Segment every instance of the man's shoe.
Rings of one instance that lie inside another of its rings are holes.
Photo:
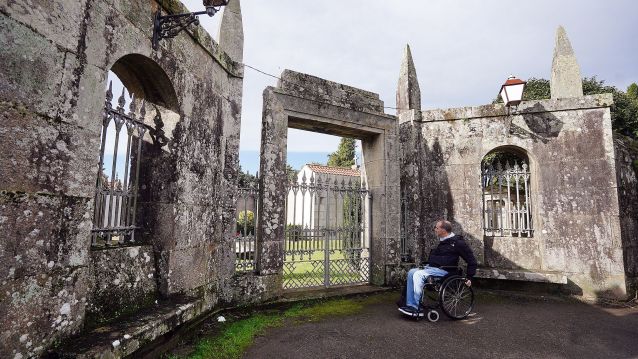
[[[400,307],[398,310],[402,313],[409,316],[414,317],[423,317],[424,315],[425,314],[421,311],[420,311],[413,307],[409,306],[403,306],[405,307]]]

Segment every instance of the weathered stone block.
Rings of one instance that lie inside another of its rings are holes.
[[[17,0],[15,1],[10,1],[0,4],[0,12],[9,16],[17,21],[30,27],[37,33],[46,37],[57,45],[68,51],[76,51],[81,41],[82,33],[83,29],[82,24],[90,15],[86,12],[87,0],[58,0],[43,2],[31,0]],[[6,44],[3,40],[2,44]]]
[[[123,315],[132,313],[137,310],[153,303],[157,294],[157,289],[155,273],[155,260],[152,246],[135,246],[122,248],[113,248],[91,251],[90,277],[92,292],[87,306],[87,310],[92,318],[90,321],[99,322],[115,318]]]
[[[362,111],[374,113],[383,113],[383,102],[379,100],[378,94],[333,82],[313,76],[288,70],[285,70],[281,75],[281,80],[277,86],[287,92],[293,93],[304,98],[330,103],[338,106],[350,108],[357,111]]]
[[[577,188],[553,187],[549,186],[542,186],[542,192],[535,196],[538,200],[539,208],[544,214],[552,216],[563,217],[570,215],[604,214],[618,215],[617,198],[613,188],[599,188],[593,187]]]
[[[94,196],[95,180],[97,173],[99,135],[64,124],[55,123],[44,119],[15,104],[5,102],[0,105],[0,120],[7,126],[0,130],[0,151],[9,155],[0,158],[0,165],[4,174],[0,180],[0,187],[16,191],[62,193],[69,195],[90,197]]]
[[[0,232],[7,234],[0,244],[0,277],[4,280],[15,280],[25,277],[43,275],[52,275],[51,273],[70,267],[86,266],[88,261],[88,251],[90,240],[92,201],[86,198],[72,197],[61,197],[45,195],[33,195],[4,192],[0,192]]]
[[[510,269],[541,270],[542,259],[540,243],[538,239],[534,238],[498,237],[485,237],[484,241],[485,265],[496,268]]]
[[[65,58],[60,87],[60,96],[58,100],[58,116],[59,120],[69,124],[77,126],[93,134],[98,142],[102,131],[103,115],[107,85],[106,83],[107,71],[101,68],[87,63],[85,57],[79,57],[71,53],[67,53]],[[96,153],[100,147],[91,152]],[[120,94],[114,94],[115,98]],[[99,142],[95,146],[99,146]]]
[[[3,299],[0,308],[0,339],[3,344],[0,348],[0,356],[7,357],[36,357],[56,341],[72,334],[78,333],[82,326],[89,285],[87,281],[87,268],[82,267],[73,269],[66,268],[50,273],[40,273],[35,276],[24,277],[17,279],[3,280],[0,290]]]
[[[12,106],[23,107],[22,111],[35,112],[52,119],[56,119],[59,90],[64,65],[65,53],[53,46],[45,37],[22,24],[2,14],[0,18],[0,41],[3,45],[0,54],[0,96],[4,102],[14,102]]]
[[[284,249],[283,236],[280,241],[271,241],[259,244],[258,245],[259,254],[258,261],[258,270],[260,275],[268,275],[279,274],[283,272],[283,257]]]
[[[173,294],[188,291],[199,287],[206,284],[206,273],[207,259],[212,253],[210,244],[197,247],[193,247],[176,250],[167,251],[167,263],[168,272],[166,278],[160,277],[161,286],[166,286],[164,294]]]

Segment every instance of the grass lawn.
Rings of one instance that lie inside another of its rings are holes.
[[[325,270],[324,261],[325,255],[324,251],[315,251],[310,258],[307,254],[302,257],[297,254],[292,262],[292,255],[287,258],[284,268],[284,288],[296,288],[324,286],[324,280]],[[364,283],[369,280],[368,258],[362,258],[363,265],[359,266],[345,259],[343,252],[339,251],[329,254],[331,268],[330,269],[330,284],[334,285],[345,284]]]

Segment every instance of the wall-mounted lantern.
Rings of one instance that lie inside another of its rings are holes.
[[[178,14],[174,14],[162,16],[161,13],[161,5],[155,16],[154,23],[152,45],[153,49],[157,50],[160,39],[175,37],[180,32],[190,25],[193,24],[198,25],[199,21],[198,16],[205,14],[211,17],[215,15],[222,7],[228,5],[230,0],[203,0],[203,4],[206,10],[197,12]]]
[[[512,75],[510,75],[505,83],[501,86],[500,95],[504,103],[508,108],[512,106],[517,106],[522,100],[523,93],[526,82],[519,79]]]

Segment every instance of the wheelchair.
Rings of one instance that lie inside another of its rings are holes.
[[[427,318],[430,322],[437,322],[440,317],[438,310],[442,310],[445,315],[453,320],[458,320],[466,318],[472,312],[474,301],[474,293],[472,287],[468,287],[465,283],[467,279],[464,275],[463,267],[445,267],[439,267],[449,273],[444,276],[429,276],[424,285],[421,298],[420,303]],[[420,320],[421,317],[417,314],[415,319]]]

